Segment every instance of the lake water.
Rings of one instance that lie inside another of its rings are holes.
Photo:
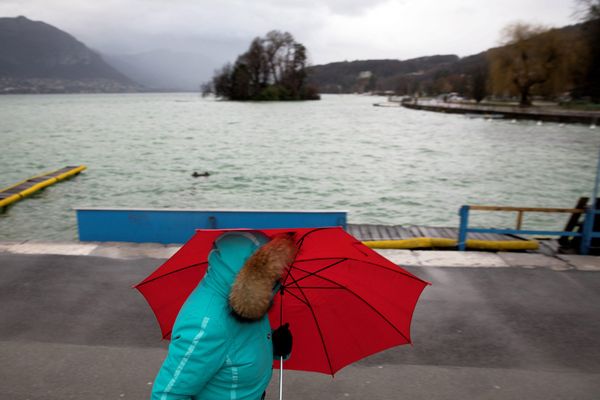
[[[77,240],[75,207],[127,207],[213,209],[319,209],[348,210],[350,223],[413,224],[436,226],[458,226],[457,209],[464,204],[546,207],[573,207],[578,197],[591,195],[600,143],[600,130],[581,125],[537,124],[533,122],[489,121],[461,116],[372,106],[384,99],[365,96],[325,96],[318,102],[261,103],[221,102],[187,93],[168,94],[46,95],[0,96],[0,188],[45,171],[72,165],[87,164],[88,170],[73,179],[55,185],[10,207],[0,215],[0,240]],[[474,225],[514,227],[514,214],[476,213],[472,219]],[[561,228],[568,217],[526,214],[525,228]],[[193,171],[210,171],[209,178],[192,178]]]

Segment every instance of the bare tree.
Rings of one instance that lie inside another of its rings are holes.
[[[584,37],[587,44],[589,57],[588,67],[583,84],[580,86],[577,94],[581,96],[589,96],[592,101],[600,103],[600,0],[577,0],[577,10],[576,14],[579,20],[583,22],[582,28]]]
[[[213,86],[212,82],[205,82],[200,85],[200,89],[202,97],[206,97],[213,93]]]
[[[213,88],[216,95],[220,97],[228,97],[231,92],[231,77],[233,68],[231,64],[227,63],[219,70],[215,72],[213,79]]]
[[[577,62],[581,60],[582,53],[581,42],[574,39],[569,41],[555,30],[549,30],[545,27],[520,23],[507,26],[503,33],[505,39],[504,46],[489,51],[490,75],[492,82],[492,87],[495,93],[509,92],[518,94],[520,106],[531,106],[530,96],[532,88],[545,84],[552,85],[552,91],[566,90],[572,82],[571,76],[577,68]]]
[[[471,72],[470,79],[470,94],[477,103],[479,103],[486,97],[487,93],[487,82],[488,76],[486,68],[482,67],[481,68],[477,68]]]
[[[282,32],[274,30],[267,33],[264,43],[265,43],[265,52],[272,79],[274,84],[279,85],[286,65],[290,56],[291,49],[294,43],[294,37],[288,32]]]
[[[257,36],[252,42],[247,52],[238,58],[237,63],[246,65],[249,76],[249,83],[251,96],[255,96],[268,85],[269,79],[269,68],[267,64],[265,53],[263,42],[265,41]]]
[[[576,14],[581,20],[585,21],[589,21],[597,19],[600,19],[600,0],[577,0],[576,3],[577,7]]]

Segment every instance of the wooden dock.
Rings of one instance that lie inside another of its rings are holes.
[[[0,190],[0,210],[46,187],[76,175],[87,168],[82,164],[80,166],[67,166],[58,170],[38,175],[19,182],[6,188]]]
[[[365,243],[368,247],[379,248],[411,249],[438,248],[457,248],[458,228],[446,227],[404,226],[394,225],[348,224],[347,231],[352,235]],[[482,250],[536,250],[540,247],[538,241],[514,235],[487,233],[468,233],[467,248]]]
[[[352,224],[348,224],[347,230],[351,234],[362,241],[402,240],[426,237],[437,238],[457,239],[458,235],[458,228],[446,227],[403,226],[395,225]],[[485,233],[470,233],[468,237],[476,240],[499,241],[527,240],[519,236]]]

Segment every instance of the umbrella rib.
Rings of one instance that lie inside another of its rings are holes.
[[[293,293],[288,290],[284,291],[297,299],[299,301],[307,306],[309,306],[309,304],[305,300],[301,298],[297,295]]]
[[[340,290],[344,288],[340,287],[336,287],[320,286],[300,286],[298,285],[294,288],[295,287],[286,286],[286,290],[287,288],[288,290],[298,288],[299,289],[310,289],[329,290]]]
[[[163,275],[158,276],[146,281],[144,281],[136,285],[135,288],[139,288],[139,287],[152,282],[156,280],[184,270],[202,265],[209,263],[206,261],[204,262],[198,263],[187,266],[186,267],[175,270]]]
[[[347,287],[336,282],[328,278],[324,277],[320,275],[315,275],[315,276],[333,284],[336,285],[342,289],[346,290],[357,298],[370,308],[386,322],[408,342],[406,343],[411,343],[411,341],[385,316],[362,297],[352,290]],[[302,291],[298,285],[298,287],[304,296],[304,294]],[[295,267],[301,271],[306,272],[302,270],[302,269]]]
[[[370,264],[370,265],[384,269],[394,273],[397,273],[429,285],[430,283],[427,282],[407,272],[397,268],[393,268],[373,262],[351,258],[344,258],[339,261],[322,268],[314,272],[321,272],[326,269],[330,268],[344,261],[348,261],[350,260],[362,263]],[[315,258],[300,260],[295,260],[294,263],[298,263],[315,261],[322,260],[329,260],[334,258],[330,257],[328,258]],[[308,274],[310,274],[305,277],[303,277],[298,280],[299,281],[313,274],[313,272],[309,272],[297,267],[296,265],[290,266]]]
[[[348,260],[344,258],[339,260],[338,260],[329,265],[326,266],[316,271],[308,273],[309,274],[299,279],[291,278],[295,281],[293,282],[298,282],[313,275],[315,275],[322,271],[332,267],[343,262],[344,261]],[[289,269],[287,274],[283,282],[283,286],[287,280],[287,278],[291,273],[291,269],[295,268],[301,271],[306,272],[292,264]]]
[[[314,321],[319,334],[328,364],[332,377],[334,373],[329,355],[320,326],[310,302],[301,287],[298,284],[297,286],[302,296],[306,300],[306,304],[310,311]],[[295,282],[295,279],[292,275],[292,278]],[[289,274],[291,276],[291,270]]]
[[[319,227],[321,228],[316,228],[305,233],[297,242],[298,250],[300,250],[301,246],[302,246],[304,241],[307,236],[317,231],[329,229],[331,228],[325,227]]]
[[[315,228],[304,234],[301,238],[297,240],[296,244],[298,252],[299,252],[302,246],[305,239],[308,235],[321,230],[328,229],[326,228]],[[289,276],[292,265],[290,265],[290,267],[287,272],[284,279],[282,284],[284,284],[287,280],[288,276]]]

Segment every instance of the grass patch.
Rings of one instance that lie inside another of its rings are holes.
[[[600,111],[600,104],[598,103],[584,102],[567,102],[565,103],[561,103],[559,104],[560,108],[568,109],[570,110],[593,111]]]

